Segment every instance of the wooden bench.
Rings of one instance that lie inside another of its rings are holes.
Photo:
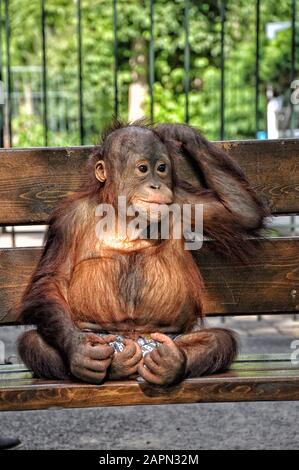
[[[195,379],[190,379],[177,386],[164,390],[133,381],[111,382],[98,386],[77,383],[42,380],[32,378],[32,374],[22,365],[0,365],[0,410],[22,410],[64,407],[87,407],[121,405],[276,400],[299,400],[299,367],[291,363],[291,349],[282,355],[241,356],[226,373]],[[214,255],[212,250],[202,250],[197,254],[206,284],[204,308],[207,315],[226,315],[293,314],[299,311],[299,238],[275,238],[262,241],[264,248],[248,267]],[[59,200],[78,187],[85,178],[85,163],[91,147],[71,148],[12,149],[0,151],[0,221],[2,225],[35,224],[46,223],[48,215]],[[282,140],[278,141],[253,141],[220,143],[239,163],[258,192],[269,201],[273,214],[293,214],[299,211],[299,140]],[[41,252],[40,248],[0,249],[0,323],[6,325],[16,323],[15,308]],[[191,170],[185,167],[182,172]],[[190,179],[196,177],[190,174]]]

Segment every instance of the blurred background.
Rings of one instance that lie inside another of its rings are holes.
[[[296,77],[299,61],[296,46],[299,40],[296,24],[296,1],[256,0],[249,2],[245,0],[49,0],[1,0],[0,43],[1,56],[0,71],[2,86],[1,126],[4,146],[60,146],[96,143],[101,129],[115,116],[130,121],[145,115],[155,121],[188,122],[199,127],[210,140],[289,137],[298,135],[298,108],[290,103],[291,83]]]

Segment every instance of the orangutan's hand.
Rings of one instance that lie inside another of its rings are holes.
[[[140,347],[137,343],[130,339],[124,339],[123,342],[125,347],[123,351],[115,353],[112,360],[109,373],[109,378],[113,380],[117,379],[121,379],[128,378],[133,375],[137,373],[138,365],[142,359],[142,352]]]
[[[108,343],[115,340],[116,336],[108,336],[104,339],[93,333],[86,333],[80,332],[73,338],[68,358],[72,375],[85,382],[89,383],[100,384],[106,376],[107,370],[111,363],[114,351],[112,347]]]
[[[172,385],[179,382],[183,379],[185,374],[186,360],[185,354],[180,350],[174,341],[164,334],[159,333],[155,333],[150,336],[155,340],[161,343],[158,347],[146,355],[138,367],[138,372],[143,379],[152,384],[164,386]]]

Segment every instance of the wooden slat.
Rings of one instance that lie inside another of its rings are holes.
[[[230,371],[226,373],[213,376],[187,380],[176,386],[165,390],[135,381],[108,382],[98,386],[68,382],[59,382],[34,379],[22,379],[0,380],[0,411],[46,409],[54,407],[78,408],[135,405],[146,405],[196,403],[228,402],[243,401],[264,401],[299,400],[299,370],[294,368],[294,370],[278,371]]]
[[[86,180],[85,167],[87,157],[91,151],[91,147],[83,147],[79,148],[46,148],[24,149],[4,149],[0,151],[0,159],[1,163],[0,172],[0,223],[8,225],[13,224],[42,223],[46,222],[50,213],[59,201],[78,188],[82,182]]]
[[[252,374],[253,371],[257,372],[262,371],[269,372],[275,370],[284,373],[287,371],[298,371],[298,368],[294,367],[290,359],[290,353],[287,358],[283,361],[275,359],[275,355],[269,355],[269,359],[265,360],[262,359],[262,355],[256,355],[261,358],[254,360],[254,356],[250,356],[250,358],[245,361],[239,358],[230,366],[230,371],[234,377],[235,371],[237,371],[239,376],[241,372],[244,374]],[[3,386],[3,381],[9,382],[11,380],[33,379],[33,373],[23,364],[9,364],[7,365],[0,365],[0,380]]]
[[[299,311],[299,239],[273,239],[263,241],[258,252],[247,265],[226,259],[218,255],[211,249],[201,249],[197,254],[198,264],[203,275],[205,288],[204,297],[204,311],[206,315],[227,315],[275,313],[287,313]]]
[[[239,354],[235,362],[235,363],[248,362],[252,363],[253,362],[257,363],[260,362],[283,362],[290,361],[292,352],[291,350],[289,353],[276,353],[248,354]]]
[[[287,363],[291,363],[291,351],[289,354],[285,353],[273,354],[274,353],[260,354],[239,354],[235,360],[233,364],[240,364],[244,363],[257,364],[261,362],[264,363],[270,362],[281,363],[279,362]],[[15,363],[13,364],[0,364],[0,374],[8,374],[16,372],[21,373],[29,371],[24,363]]]
[[[236,363],[232,365],[231,370],[236,371],[242,371],[246,372],[253,371],[271,371],[275,370],[278,371],[282,371],[293,370],[292,364],[288,361],[284,362],[280,361],[269,361],[265,362],[259,361],[261,362],[244,362]]]
[[[224,373],[211,376],[208,377],[214,378],[225,377],[226,379],[233,378],[244,378],[273,377],[273,375],[276,377],[298,377],[299,373],[298,369],[291,366],[289,366],[285,369],[268,369],[265,367],[258,369],[252,367],[247,370],[243,369],[232,369]],[[63,387],[67,384],[78,384],[77,382],[67,381],[62,381],[42,379],[36,379],[31,371],[27,371],[21,372],[0,374],[0,389],[7,388],[17,387],[18,384],[24,386],[37,385],[41,386],[50,384]],[[138,379],[136,383],[144,383],[144,379]],[[87,384],[81,383],[82,387]]]
[[[0,223],[8,225],[12,224],[45,223],[49,214],[58,202],[68,194],[77,189],[86,178],[85,164],[92,147],[63,148],[9,149],[0,150]],[[239,141],[218,143],[223,147],[238,161],[253,185],[264,198],[268,200],[274,213],[290,213],[299,211],[299,141],[290,139],[273,141]],[[198,182],[198,176],[187,161],[180,168],[181,176],[187,177],[189,181]]]
[[[230,142],[228,141],[221,144],[226,151],[234,158],[236,159],[259,194],[264,195],[266,199],[269,203],[273,213],[294,213],[299,211],[299,139],[287,139],[285,140],[246,141],[240,142],[236,141]]]
[[[0,410],[4,411],[15,410],[22,410],[45,409],[53,407],[83,407],[155,404],[215,402],[242,401],[299,400],[299,367],[290,361],[290,355],[265,354],[263,355],[253,355],[239,356],[232,366],[230,370],[225,373],[185,381],[180,385],[164,390],[135,381],[107,382],[100,386],[96,386],[65,381],[53,381],[32,378],[32,374],[23,364],[5,365],[0,366]]]
[[[205,282],[204,303],[204,310],[207,315],[235,315],[265,313],[287,313],[299,311],[299,239],[276,239],[272,241],[264,240],[260,251],[248,265],[221,258],[214,253],[212,247],[208,250],[199,251],[197,258]],[[8,323],[16,321],[16,307],[23,291],[27,284],[30,275],[40,255],[40,249],[24,248],[25,249],[0,249],[0,323]]]

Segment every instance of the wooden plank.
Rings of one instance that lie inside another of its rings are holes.
[[[49,215],[58,202],[80,186],[82,182],[86,180],[85,167],[87,159],[92,147],[80,147],[78,148],[59,148],[11,149],[1,149],[0,154],[1,167],[0,172],[0,201],[1,209],[0,222],[7,225],[16,224],[45,223]]]
[[[0,379],[0,390],[10,388],[17,389],[19,386],[24,387],[33,387],[37,385],[44,388],[44,387],[53,386],[63,388],[70,385],[75,387],[75,385],[85,387],[90,385],[85,383],[72,381],[63,381],[43,379],[34,378],[32,372],[28,371],[26,372],[15,373],[15,377],[12,377],[8,374]],[[248,378],[252,379],[263,378],[272,378],[275,376],[276,378],[295,377],[295,378],[299,376],[299,371],[298,367],[288,367],[288,369],[283,370],[277,369],[271,370],[264,369],[252,370],[235,370],[231,369],[221,374],[213,375],[196,379],[189,379],[192,380],[219,379],[227,379],[225,380],[233,379]],[[135,383],[144,385],[145,383],[144,379],[138,379]],[[102,385],[121,383],[119,381],[117,382],[106,382]],[[128,381],[124,382],[128,384]]]
[[[216,254],[213,249],[203,249],[196,253],[197,262],[203,275],[205,289],[203,298],[204,304],[204,311],[206,315],[240,315],[244,314],[253,315],[257,314],[299,312],[299,239],[289,239],[280,239],[264,240],[255,256],[245,265],[240,262],[233,261]]]
[[[6,381],[15,380],[32,379],[33,377],[33,372],[32,372],[28,370],[20,371],[22,370],[16,371],[6,371],[0,370],[0,381]]]
[[[275,371],[284,375],[287,371],[299,375],[298,367],[293,365],[290,361],[285,362],[279,361],[268,361],[266,362],[236,362],[231,365],[230,370],[230,374],[227,373],[227,377],[229,375],[233,377],[237,374],[239,376],[252,376],[253,373],[258,374],[259,372],[266,373],[266,374]],[[10,381],[14,380],[33,379],[33,372],[29,370],[25,367],[21,367],[12,369],[7,368],[2,366],[0,369],[0,381],[3,386],[4,381],[8,386]]]
[[[8,382],[11,380],[15,380],[32,379],[33,377],[33,372],[27,368],[25,364],[21,363],[17,364],[5,364],[0,365],[0,383]]]
[[[269,353],[263,354],[240,354],[237,358],[235,362],[239,363],[240,362],[269,362],[267,361],[273,362],[273,361],[277,362],[281,362],[290,361],[292,352],[288,353],[270,354]]]
[[[291,362],[291,352],[289,353],[282,353],[276,354],[272,353],[268,354],[239,354],[233,364],[246,363],[260,363],[275,362],[277,363],[282,362],[284,363]],[[0,364],[0,373],[23,372],[28,370],[25,364],[20,362],[21,363],[5,364]]]
[[[14,323],[17,319],[17,309],[22,295],[29,281],[31,275],[41,255],[41,248],[17,248],[15,249],[0,249],[0,324],[3,323],[7,324]]]
[[[273,213],[294,213],[299,211],[299,143],[298,139],[283,139],[285,140],[243,141],[227,141],[220,144],[232,157],[237,160],[243,170],[259,194],[265,197],[269,204]]]
[[[266,371],[243,372],[233,371],[216,376],[204,377],[196,379],[189,379],[178,385],[167,389],[163,389],[135,381],[119,382],[108,382],[98,386],[66,382],[46,381],[35,379],[0,381],[0,411],[19,410],[48,409],[53,407],[74,408],[138,405],[155,405],[168,404],[254,401],[266,401],[299,400],[299,369],[292,371]]]
[[[0,411],[15,410],[46,409],[53,407],[73,407],[117,406],[149,404],[190,403],[240,401],[293,400],[299,400],[299,367],[286,358],[290,355],[253,355],[239,356],[230,369],[225,373],[188,380],[177,386],[164,390],[135,381],[107,382],[100,386],[96,386],[68,381],[58,381],[32,378],[31,372],[22,364],[5,365],[0,367]]]
[[[205,290],[203,295],[205,315],[235,315],[265,313],[287,313],[299,311],[299,239],[275,239],[263,241],[261,249],[257,256],[247,265],[221,257],[215,254],[212,248],[201,250],[197,256],[197,261],[202,272],[205,284]],[[0,323],[10,323],[16,321],[16,309],[21,295],[37,262],[41,252],[39,248],[0,249]]]
[[[291,358],[291,353],[287,354],[250,354],[246,355],[240,354],[233,363],[240,363],[244,362],[249,363],[264,362],[262,363],[271,362],[290,362]],[[13,364],[0,364],[0,373],[21,372],[28,371],[28,369],[24,363],[15,363]]]
[[[13,224],[46,223],[49,214],[60,200],[79,187],[82,182],[86,181],[86,161],[93,147],[70,147],[64,148],[6,149],[0,150],[0,204],[1,208],[0,223],[6,225]],[[219,143],[233,158],[237,160],[257,191],[268,201],[274,213],[291,213],[299,211],[299,158],[299,141],[295,139],[272,141],[236,141]],[[199,176],[188,161],[184,161],[180,169],[180,175],[195,183],[200,185]]]
[[[294,367],[290,361],[269,361],[263,362],[261,361],[257,362],[253,362],[237,362],[232,365],[230,370],[237,371],[242,371],[246,372],[253,371],[271,371],[275,370],[279,371],[294,370]],[[1,378],[1,372],[0,375]]]
[[[25,364],[23,363],[18,363],[16,364],[1,364],[0,367],[0,373],[21,372],[26,371],[28,370]]]

